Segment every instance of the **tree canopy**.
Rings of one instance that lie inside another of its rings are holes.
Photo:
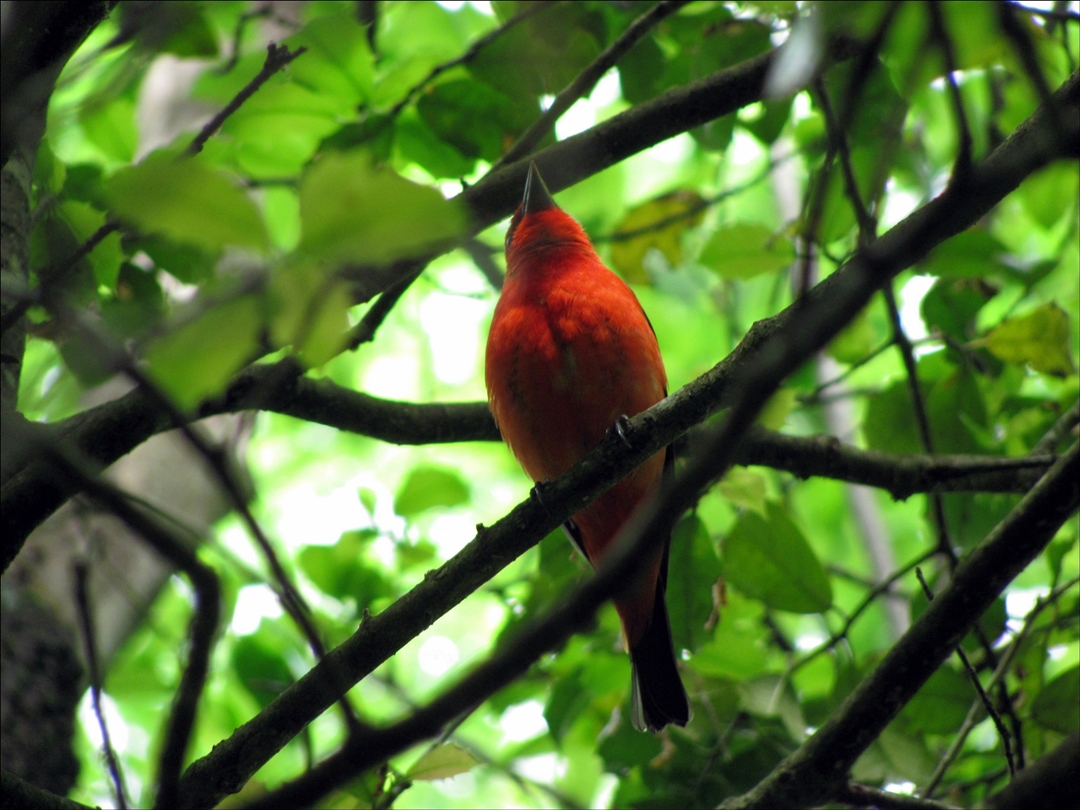
[[[5,612],[33,604],[53,618],[5,619],[4,652],[35,627],[81,661],[69,710],[78,775],[65,784],[37,780],[5,736],[4,792],[34,807],[57,806],[45,787],[83,805],[415,807],[962,807],[1068,803],[1080,758],[1080,584],[1078,432],[1080,421],[1080,10],[1077,3],[964,2],[320,2],[6,3],[3,18],[2,508]],[[531,163],[642,302],[662,348],[672,394],[537,493],[503,444],[485,403],[483,345],[504,272],[503,239]],[[674,525],[666,598],[693,720],[655,735],[635,732],[629,720],[629,667],[610,600],[660,526]],[[678,453],[674,482],[621,533],[619,550],[595,575],[558,529],[569,516],[668,444]],[[139,478],[120,467],[167,434],[179,449]],[[62,520],[70,527],[61,554],[37,538]]]

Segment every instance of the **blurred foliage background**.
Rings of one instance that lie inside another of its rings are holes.
[[[52,96],[34,172],[30,268],[57,267],[112,216],[123,222],[64,277],[62,298],[136,353],[157,385],[185,410],[218,393],[245,366],[295,353],[316,377],[384,399],[418,402],[483,401],[482,349],[497,293],[505,220],[468,240],[468,214],[453,197],[482,178],[558,93],[651,5],[627,2],[120,3],[67,63]],[[675,529],[668,599],[695,716],[688,728],[640,735],[627,722],[629,666],[610,605],[592,627],[485,702],[435,744],[416,747],[332,797],[333,807],[707,807],[752,787],[823,722],[927,604],[912,563],[940,588],[950,567],[938,554],[933,498],[919,493],[903,499],[822,477],[804,480],[765,467],[735,468]],[[814,274],[825,278],[857,247],[858,223],[834,160],[828,117],[845,111],[850,159],[859,188],[883,232],[943,190],[963,140],[945,71],[952,65],[976,160],[982,159],[1038,107],[1041,91],[992,3],[894,3],[692,2],[661,21],[560,118],[541,147],[790,40],[815,64],[829,36],[885,34],[856,104],[844,110],[854,62],[833,66],[811,87],[780,73],[791,89],[643,151],[555,195],[592,236],[603,259],[633,285],[658,334],[673,392],[722,360],[752,324],[792,303],[801,285],[809,200],[817,200]],[[1007,457],[1026,455],[1076,402],[1080,263],[1077,163],[1071,160],[1040,170],[977,225],[945,243],[895,281],[902,329],[913,344],[935,452]],[[404,447],[275,413],[257,414],[244,455],[258,516],[331,647],[349,636],[365,613],[377,614],[524,498],[531,485],[503,445],[491,441]],[[1001,597],[965,646],[985,683],[995,669],[987,649],[1012,656],[1003,678],[1012,706],[1006,721],[1029,764],[1080,726],[1077,523],[1074,519]],[[558,532],[517,560],[349,692],[362,720],[385,724],[430,699],[590,572]],[[312,665],[307,643],[267,585],[266,564],[235,513],[216,521],[198,555],[222,577],[225,612],[188,757],[200,758]],[[853,446],[901,454],[925,452],[887,305],[879,295],[815,361],[787,380],[762,421],[791,436],[830,433]],[[955,657],[940,669],[859,761],[853,779],[904,794],[924,789],[946,755],[936,795],[968,807],[1008,780],[1001,740]],[[150,802],[165,719],[179,680],[193,593],[181,577],[169,577],[106,667],[103,709],[133,805]],[[53,307],[32,306],[17,407],[30,420],[57,423],[79,412],[116,368]],[[1010,6],[1051,90],[1074,72],[1080,51],[1077,3]],[[370,302],[357,303],[354,283],[362,269],[441,250],[402,296],[368,344],[348,346]],[[346,734],[338,712],[327,712],[264,766],[239,797],[255,798],[336,749]],[[961,558],[1019,501],[1020,495],[968,492],[941,496],[949,534]],[[116,803],[88,696],[78,706],[76,801]],[[201,127],[261,70],[269,41],[308,50],[264,83],[193,156],[179,157]],[[887,597],[873,588],[897,574]]]

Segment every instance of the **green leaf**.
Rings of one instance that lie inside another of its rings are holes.
[[[787,267],[796,259],[793,243],[787,237],[776,234],[764,225],[745,223],[719,229],[709,240],[704,247],[700,256],[701,263],[713,270],[722,277],[744,279],[766,273],[775,272]]]
[[[113,211],[121,218],[141,231],[156,233],[215,252],[227,245],[264,249],[268,241],[258,208],[227,176],[210,168],[197,157],[177,160],[172,153],[158,152],[148,156],[142,163],[119,170],[105,185]]]
[[[983,339],[989,351],[1005,362],[1021,365],[1026,363],[1038,372],[1063,377],[1072,374],[1076,368],[1070,352],[1071,337],[1069,315],[1055,301],[1041,306],[1025,316],[1006,320]]]
[[[86,257],[91,266],[97,284],[111,288],[115,286],[124,255],[121,245],[121,234],[114,232],[105,237]],[[70,227],[74,236],[81,243],[86,241],[105,224],[106,219],[104,214],[85,203],[69,200],[59,206],[59,215]]]
[[[123,338],[141,338],[159,322],[164,311],[164,296],[155,273],[146,271],[130,262],[124,262],[120,268],[113,295],[101,299],[100,304],[104,321],[117,336]]]
[[[798,403],[796,390],[792,388],[781,388],[766,402],[757,419],[757,424],[771,430],[779,430],[784,424],[789,414],[794,410]]]
[[[377,567],[366,560],[366,551],[378,534],[373,528],[344,532],[333,546],[306,546],[298,556],[298,562],[302,571],[322,592],[342,601],[349,599],[355,600],[359,609],[363,610],[377,600],[395,595],[395,587]]]
[[[542,14],[538,14],[515,26],[483,48],[469,64],[469,69],[475,76],[513,99],[557,94],[577,76],[600,52],[599,43],[582,22],[595,12],[580,4],[563,4]]]
[[[763,474],[743,468],[735,467],[728,471],[717,486],[718,492],[733,505],[753,511],[766,518],[766,504],[767,484]]]
[[[921,302],[920,309],[923,320],[928,329],[938,331],[965,343],[974,336],[978,311],[998,292],[995,287],[977,277],[951,279],[939,278]]]
[[[675,526],[672,535],[668,572],[667,602],[675,649],[695,651],[712,635],[706,628],[714,609],[711,589],[721,575],[721,567],[715,546],[703,522],[697,516],[689,515]]]
[[[274,274],[269,295],[275,306],[271,325],[271,336],[276,346],[291,346],[309,367],[319,367],[342,351],[348,336],[348,311],[354,303],[347,283],[333,277],[312,263],[284,262]]]
[[[777,504],[769,503],[767,520],[753,512],[745,512],[723,542],[724,577],[745,594],[777,609],[798,613],[820,613],[833,604],[831,586],[823,568],[800,530]]]
[[[366,29],[360,25],[353,10],[346,11],[315,18],[295,35],[287,39],[286,43],[294,49],[302,46],[309,49],[290,64],[288,69],[294,81],[307,87],[320,95],[337,97],[355,106],[370,98],[374,83],[374,62],[368,43]]]
[[[438,191],[410,182],[389,169],[374,167],[366,154],[328,154],[306,173],[300,187],[300,211],[302,226],[301,248],[326,261],[353,261],[368,264],[384,264],[399,259],[419,255],[447,246],[466,229],[466,215],[458,202],[445,200]]]
[[[476,160],[468,159],[448,143],[439,138],[413,108],[406,108],[394,123],[394,145],[404,158],[417,164],[434,177],[439,178],[458,178],[471,173]]]
[[[628,718],[624,716],[614,732],[602,739],[597,748],[597,752],[604,762],[606,770],[613,773],[619,773],[636,766],[644,766],[661,753],[662,743],[657,735],[641,733],[634,728]]]
[[[468,501],[470,496],[468,485],[454,471],[428,466],[418,466],[411,471],[395,497],[395,512],[404,517],[411,517],[432,507],[452,507]]]
[[[779,717],[793,739],[800,741],[806,736],[806,726],[801,707],[796,698],[789,682],[775,674],[766,674],[740,684],[738,690],[743,707],[750,713],[767,717]]]
[[[407,779],[418,781],[429,781],[448,778],[467,772],[480,762],[470,753],[456,744],[450,743],[445,743],[427,752],[411,766],[406,774]]]
[[[559,679],[552,687],[544,709],[544,717],[551,735],[557,742],[561,741],[578,717],[590,704],[592,695],[582,682],[580,667],[572,673]]]
[[[881,342],[870,320],[869,309],[863,309],[827,346],[826,350],[828,354],[839,362],[847,364],[855,364],[867,357]]]
[[[159,235],[140,236],[131,242],[133,251],[144,251],[153,261],[156,269],[166,271],[184,284],[197,284],[213,277],[218,254],[210,254],[195,246],[175,241]]]
[[[664,54],[654,38],[650,36],[645,36],[617,62],[623,98],[631,104],[637,104],[661,92],[664,88],[663,75],[665,64]]]
[[[1062,162],[1054,164],[1028,177],[1016,192],[1029,214],[1045,229],[1053,227],[1069,209],[1078,194],[1078,179],[1076,165]]]
[[[902,711],[902,716],[915,727],[927,733],[945,734],[955,732],[963,722],[972,701],[976,696],[972,685],[965,675],[948,666],[941,666],[926,682]]]
[[[650,279],[644,268],[643,259],[648,250],[656,249],[662,253],[671,267],[679,267],[683,260],[682,237],[686,230],[698,224],[703,216],[703,207],[690,216],[678,216],[700,205],[702,199],[698,194],[690,192],[675,192],[655,199],[631,209],[617,226],[616,233],[650,229],[638,236],[613,242],[611,256],[613,267],[630,282],[644,284],[649,283]],[[673,217],[680,217],[661,228],[653,228],[656,224]]]
[[[106,103],[89,104],[79,112],[79,120],[88,140],[100,149],[104,155],[119,164],[129,163],[134,156],[138,143],[138,132],[135,121],[135,105],[133,100],[126,95],[122,95]]]
[[[258,632],[237,639],[233,647],[232,656],[233,667],[244,686],[255,698],[261,708],[264,708],[281,694],[295,680],[281,652],[270,649],[264,642],[261,624]]]
[[[344,122],[355,116],[354,108],[347,100],[313,91],[294,83],[266,85],[225,122],[222,132],[232,138],[237,162],[241,170],[257,178],[291,176],[297,174],[312,158],[323,139],[340,128]]]
[[[922,448],[911,404],[910,388],[906,382],[901,380],[869,398],[863,423],[863,432],[869,448],[886,452],[901,453],[912,453],[921,452]]]
[[[181,327],[160,337],[150,344],[146,354],[152,376],[182,409],[190,408],[206,397],[221,391],[237,371],[254,357],[263,321],[259,299],[248,296],[214,306]]]
[[[529,125],[535,117],[535,109],[530,105],[521,105],[487,84],[471,79],[459,79],[440,83],[422,95],[417,105],[418,112],[438,138],[451,145],[467,158],[481,158],[490,162],[496,161],[506,149]]]
[[[959,234],[941,244],[916,266],[918,272],[943,278],[960,278],[988,276],[1007,268],[998,258],[1006,254],[1007,250],[1003,244],[988,232],[980,228],[973,228]]]
[[[1080,668],[1074,667],[1057,676],[1040,690],[1032,704],[1032,717],[1042,726],[1067,735],[1080,727]]]

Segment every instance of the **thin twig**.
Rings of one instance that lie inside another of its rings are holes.
[[[270,4],[257,9],[243,13],[238,19],[234,32],[231,53],[227,62],[215,71],[220,75],[226,75],[238,64],[240,57],[241,41],[248,24],[251,20],[271,15],[274,9]]]
[[[878,597],[883,595],[890,596],[888,592],[892,585],[915,568],[920,565],[936,553],[936,548],[924,553],[895,572],[886,579],[874,586],[850,615],[846,619],[844,624],[840,631],[832,634],[830,638],[789,667],[788,675],[798,670],[823,653],[831,649],[838,643],[845,638],[855,622],[874,602]]]
[[[554,5],[557,0],[544,0],[544,2],[533,3],[497,28],[491,31],[472,44],[462,55],[435,66],[422,80],[407,91],[405,95],[388,113],[388,118],[393,119],[425,88],[442,73],[452,68],[469,62],[476,58],[482,49],[520,23]]]
[[[208,674],[210,654],[220,615],[220,584],[213,570],[201,562],[191,548],[160,523],[132,505],[123,492],[95,474],[92,464],[79,452],[67,444],[59,441],[44,426],[23,423],[11,429],[26,432],[20,439],[37,447],[43,459],[61,475],[76,482],[78,488],[118,517],[158,552],[186,574],[196,595],[194,615],[190,624],[190,642],[187,661],[169,718],[158,762],[158,784],[157,807],[175,807],[180,774],[194,726],[198,703]]]
[[[1009,771],[1010,777],[1015,775],[1016,767],[1012,751],[1010,736],[980,680],[978,675],[961,646],[957,645],[955,650],[963,665],[978,695],[979,700],[986,711],[991,717],[1001,739]],[[927,798],[931,797],[947,766],[947,762],[943,759],[935,773],[938,781],[932,779],[922,794]],[[916,568],[916,574],[925,595],[928,601],[934,601],[934,595],[920,568]]]
[[[111,780],[112,780],[117,804],[120,810],[126,810],[127,804],[122,773],[119,762],[111,742],[107,724],[101,704],[101,674],[97,654],[97,645],[88,593],[88,569],[85,561],[78,561],[74,567],[75,589],[75,601],[80,629],[84,644],[89,678],[93,712],[97,720],[102,739],[102,746]]]
[[[906,371],[920,441],[925,452],[931,455],[935,454],[934,444],[924,397],[918,375],[913,347],[903,328],[891,280],[882,287],[892,326],[894,342],[900,352]],[[937,532],[938,549],[948,561],[950,569],[954,569],[958,561],[952,545],[941,495],[933,491],[930,495]]]
[[[831,142],[839,159],[847,197],[855,213],[859,232],[859,245],[865,247],[876,236],[877,222],[864,203],[852,165],[850,151],[846,133],[840,126],[833,114],[832,106],[823,80],[819,76],[813,83],[820,106],[824,115]]]
[[[190,157],[200,153],[205,144],[220,128],[228,117],[235,112],[276,73],[282,69],[307,50],[305,45],[290,53],[288,46],[271,43],[267,47],[267,56],[263,66],[253,79],[240,90],[232,100],[203,127],[195,138],[182,153],[181,157]]]
[[[12,326],[24,315],[33,304],[41,302],[48,293],[51,287],[64,279],[71,270],[109,235],[120,228],[120,222],[110,219],[93,234],[63,263],[42,271],[38,274],[40,280],[38,286],[27,294],[25,298],[15,303],[0,319],[0,335],[4,334]]]
[[[351,330],[347,342],[349,349],[354,350],[363,344],[372,341],[378,329],[403,295],[420,275],[423,269],[423,263],[416,262],[413,270],[407,275],[390,287],[386,289],[365,313],[358,324]]]
[[[937,44],[941,51],[945,66],[945,75],[956,117],[959,134],[959,145],[950,180],[950,184],[962,184],[969,176],[972,164],[972,135],[955,75],[956,69],[956,60],[952,41],[946,28],[941,8],[939,2],[927,2],[930,21],[930,36]]]
[[[609,234],[592,237],[593,244],[625,242],[652,233],[660,231],[674,224],[690,218],[719,203],[750,190],[765,180],[778,165],[792,158],[793,153],[769,162],[763,171],[747,182],[696,201],[685,209],[634,229],[616,231]]]
[[[532,124],[494,165],[491,172],[527,156],[553,128],[556,122],[574,103],[588,94],[602,77],[628,51],[661,21],[687,4],[687,0],[664,0],[651,8],[634,21],[622,34],[575,77],[573,81],[555,97],[550,107]]]

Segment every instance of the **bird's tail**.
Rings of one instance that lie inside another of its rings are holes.
[[[636,730],[657,732],[669,723],[685,727],[691,716],[689,701],[678,671],[669,619],[666,607],[663,583],[664,577],[660,577],[651,623],[642,637],[630,652],[632,664],[631,718]]]

